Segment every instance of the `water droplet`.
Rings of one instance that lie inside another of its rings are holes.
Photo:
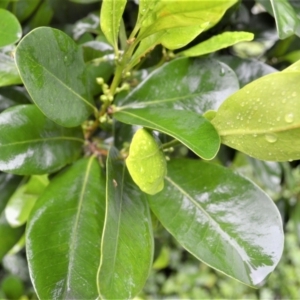
[[[281,94],[284,96],[286,92],[284,90]]]
[[[292,97],[296,97],[297,95],[296,91],[295,93],[294,91],[292,94]]]
[[[258,98],[257,97],[256,102],[260,102],[260,98]]]
[[[279,117],[277,117],[276,120],[279,121],[282,119]]]
[[[243,102],[242,101],[241,106],[244,107],[245,103]]]
[[[277,136],[275,134],[271,133],[269,133],[265,134],[265,136],[266,140],[270,143],[275,143],[277,140]]]
[[[257,134],[253,134],[253,137],[257,137]]]
[[[261,119],[258,119],[259,124],[261,121]]]
[[[220,72],[220,76],[224,76],[225,74],[225,69],[223,68],[221,68]]]
[[[246,94],[249,94],[251,92],[248,90],[247,89]]]
[[[284,118],[287,123],[292,123],[294,121],[294,117],[293,113],[289,113],[285,115],[285,118]]]
[[[283,99],[282,102],[283,104],[286,103],[286,99]]]

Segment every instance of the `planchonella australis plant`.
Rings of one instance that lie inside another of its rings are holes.
[[[139,0],[139,10],[135,25],[129,34],[122,18],[127,0],[103,0],[100,12],[100,29],[97,38],[85,48],[79,45],[63,31],[49,27],[39,27],[30,31],[19,41],[22,34],[20,25],[14,15],[7,10],[0,8],[0,19],[5,21],[9,30],[0,32],[0,48],[18,43],[13,57],[6,56],[6,63],[11,65],[10,73],[1,81],[1,85],[24,85],[28,93],[24,93],[17,105],[7,105],[0,115],[0,184],[5,193],[1,193],[0,204],[1,220],[0,231],[8,236],[0,248],[0,258],[25,234],[26,250],[31,280],[39,299],[133,299],[144,286],[152,265],[154,248],[153,221],[158,222],[190,253],[211,267],[247,285],[255,287],[262,283],[278,264],[283,250],[284,238],[281,217],[271,198],[253,182],[217,162],[215,158],[222,143],[260,160],[273,161],[287,161],[300,159],[300,84],[300,61],[280,72],[274,72],[255,80],[241,88],[235,73],[226,63],[203,55],[231,46],[239,42],[253,40],[253,34],[246,32],[225,32],[213,36],[194,46],[189,46],[191,41],[217,24],[228,10],[233,10],[239,5],[239,0],[207,1]],[[143,62],[158,44],[163,46],[166,60],[149,69],[143,69]],[[198,158],[191,159],[175,150],[179,148],[188,150]]]

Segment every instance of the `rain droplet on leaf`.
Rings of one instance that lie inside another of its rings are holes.
[[[285,118],[284,118],[287,123],[292,123],[294,121],[294,117],[293,113],[289,113],[285,115]]]
[[[277,137],[276,134],[272,133],[267,133],[266,135],[265,133],[265,137],[267,141],[267,142],[271,143],[275,143],[277,141]]]

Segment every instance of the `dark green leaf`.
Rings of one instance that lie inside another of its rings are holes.
[[[142,82],[124,99],[120,99],[117,105],[125,105],[129,108],[152,106],[166,108],[189,110],[201,114],[210,109],[216,110],[225,99],[239,88],[239,85],[235,74],[229,67],[222,63],[211,59],[200,59],[180,58],[164,65],[152,73]]]
[[[31,30],[32,30],[38,27],[44,26],[48,26],[50,23],[53,17],[54,13],[52,6],[53,0],[45,0],[47,1],[42,1],[41,5],[38,8],[38,9],[28,23],[28,29]]]
[[[32,15],[33,12],[35,11],[39,4],[41,0],[24,0],[20,1],[14,1],[13,4],[13,11],[16,16],[20,22],[22,22]]]
[[[214,268],[250,286],[255,286],[262,282],[270,272],[272,272],[279,261],[282,253],[284,240],[281,217],[274,203],[264,192],[251,182],[227,169],[222,167],[204,162],[192,160],[173,160],[168,166],[168,174],[165,180],[166,187],[162,192],[148,198],[150,202],[150,207],[164,226],[185,248],[199,259]]]
[[[145,107],[147,108],[133,109],[122,109],[117,111],[114,115],[115,118],[120,121],[128,124],[139,125],[163,132],[175,138],[185,145],[202,158],[206,159],[210,159],[214,158],[218,151],[220,146],[220,139],[218,134],[209,121],[200,115],[191,111],[167,109],[152,107]]]
[[[35,105],[22,105],[10,108],[0,114],[0,124],[1,128],[0,143],[0,169],[3,171],[24,175],[51,173],[76,160],[80,154],[84,142],[81,128],[63,128],[45,117]]]
[[[10,56],[0,53],[0,87],[11,85],[20,84],[22,83],[22,81],[19,74],[16,66],[14,61]]]
[[[59,30],[48,28],[38,28],[25,36],[19,44],[16,51],[16,62],[22,79],[27,89],[33,100],[46,116],[62,126],[69,127],[74,127],[79,125],[96,109],[93,105],[93,100],[88,89],[89,85],[86,77],[85,66],[81,51],[71,38]]]
[[[93,157],[78,161],[66,171],[54,178],[36,204],[31,214],[26,233],[27,243],[27,254],[32,282],[38,295],[39,299],[96,299],[98,295],[96,281],[96,277],[100,259],[100,244],[105,212],[105,179],[95,158]]]
[[[22,35],[22,29],[20,24],[18,20],[13,14],[6,10],[0,8],[0,47],[16,43],[21,37]]]
[[[5,9],[9,3],[11,1],[9,0],[2,0],[0,3],[0,8],[4,8]]]
[[[109,153],[107,161],[107,199],[106,218],[101,246],[102,252],[101,261],[98,276],[99,293],[103,299],[132,299],[143,287],[148,276],[151,267],[153,256],[153,242],[151,218],[146,196],[138,189],[132,181],[116,149],[112,148]]]
[[[241,87],[242,87],[251,82],[265,75],[267,75],[271,73],[277,72],[278,71],[274,68],[260,61],[254,59],[250,59],[242,58],[231,56],[221,56],[217,59],[224,63],[228,65],[236,74],[239,80],[240,86]]]
[[[298,100],[300,93],[300,87],[299,85],[300,75],[296,64],[283,72],[271,74],[254,81],[243,88],[231,96],[222,104],[217,112],[216,116],[212,121],[221,137],[223,143],[229,146],[261,160],[280,161],[294,160],[300,158],[300,139],[298,138],[300,133],[300,103]]]
[[[22,104],[26,104],[30,103],[28,96],[24,88],[16,86],[12,86],[14,87],[6,87],[0,88],[0,112],[1,112],[6,109],[13,106]]]

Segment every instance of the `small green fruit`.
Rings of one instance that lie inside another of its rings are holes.
[[[167,172],[166,160],[164,154],[160,148],[158,143],[154,137],[146,130],[142,128],[137,131],[134,136],[131,143],[128,157],[126,160],[126,164],[130,174],[132,178],[142,191],[148,194],[153,195],[159,192],[163,189],[164,185],[164,178]]]

